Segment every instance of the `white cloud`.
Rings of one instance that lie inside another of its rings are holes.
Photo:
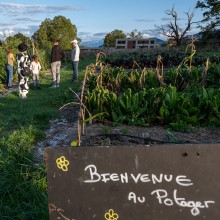
[[[144,33],[143,36],[143,38],[147,38],[151,37],[151,35]]]
[[[1,31],[2,34],[1,35],[5,37],[12,36],[16,33],[15,32],[13,29],[8,29]]]
[[[80,32],[79,31],[78,36],[81,40],[81,42],[96,41],[103,39],[107,33],[102,33],[104,32],[98,33],[84,32]]]
[[[49,14],[56,16],[62,12],[67,11],[72,11],[79,10],[71,4],[67,5],[48,5],[38,4],[40,5],[34,4],[22,4],[6,3],[0,2],[0,35],[6,37],[15,34],[19,32],[29,37],[31,37],[33,34],[38,28],[41,23],[48,15]]]
[[[151,19],[137,19],[135,20],[139,22],[150,23],[155,22],[155,20]]]
[[[58,6],[44,5],[33,5],[35,4],[29,5],[18,4],[8,3],[4,3],[0,2],[0,11],[5,14],[10,15],[13,13],[15,14],[18,12],[20,13],[25,12],[25,14],[40,13],[56,13],[62,11],[73,11],[78,10],[77,8],[72,5],[62,5]],[[7,10],[4,10],[5,9]]]

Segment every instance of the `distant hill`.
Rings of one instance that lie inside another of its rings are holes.
[[[202,38],[202,34],[201,33],[197,33],[192,35],[187,35],[183,38],[186,39],[187,39],[191,40],[192,38],[201,39]]]
[[[167,41],[157,38],[156,39],[157,44],[160,44],[158,45],[162,44],[166,44],[167,42]]]
[[[82,42],[81,41],[80,46],[90,47],[95,48],[97,48],[103,45],[104,41],[103,39],[99,39],[101,40],[97,40]]]

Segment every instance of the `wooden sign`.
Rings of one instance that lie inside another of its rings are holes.
[[[63,219],[68,220],[178,220],[199,220],[203,219],[212,220],[220,220],[220,144],[207,145],[164,145],[148,147],[94,147],[46,148],[46,155],[48,188],[48,198],[50,217],[51,220]]]

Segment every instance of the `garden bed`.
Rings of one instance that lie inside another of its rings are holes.
[[[85,130],[85,134],[82,134],[82,139],[81,146],[123,146],[121,145],[131,146],[167,144],[180,144],[188,143],[186,144],[220,143],[220,129],[204,127],[200,128],[192,128],[192,130],[188,132],[183,132],[171,131],[162,126],[154,126],[146,127],[134,126],[122,125],[113,127],[106,123],[95,123],[91,125],[86,125]],[[61,119],[51,121],[51,126],[46,132],[46,139],[42,142],[38,144],[38,148],[56,146],[63,146],[65,147],[70,146],[72,141],[77,140],[77,112],[74,106],[61,109]]]

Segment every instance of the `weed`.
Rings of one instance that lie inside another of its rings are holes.
[[[121,130],[123,132],[121,133],[125,135],[128,134],[128,129],[129,128],[125,127]]]
[[[109,134],[110,132],[110,128],[108,127],[102,127],[102,130],[104,134]]]

